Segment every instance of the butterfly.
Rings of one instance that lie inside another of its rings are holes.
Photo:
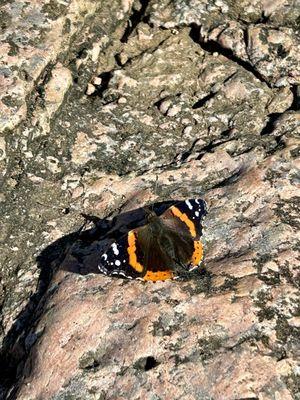
[[[101,256],[98,265],[99,272],[109,275],[131,278],[140,278],[146,281],[153,281],[166,280],[175,277],[175,270],[178,266],[190,271],[198,267],[203,257],[203,246],[200,240],[202,233],[202,219],[207,214],[207,210],[205,201],[201,199],[188,199],[190,200],[180,201],[169,207],[164,213],[159,216],[152,210],[146,207],[147,222],[145,225],[131,230],[117,241],[113,242]]]

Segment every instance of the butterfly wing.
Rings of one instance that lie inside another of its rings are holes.
[[[173,278],[172,261],[163,251],[156,241],[156,238],[151,235],[150,228],[147,224],[146,226],[132,230],[117,241],[113,242],[101,256],[98,266],[99,271],[106,275],[113,276],[118,276],[130,278],[141,278],[144,280],[158,281]]]
[[[143,270],[144,269],[135,264],[135,268],[129,264],[128,247],[129,249],[129,237],[130,231],[128,235],[125,235],[117,241],[113,242],[101,256],[98,264],[98,268],[100,272],[106,275],[120,276],[130,278],[137,278],[143,274]]]
[[[161,218],[164,224],[169,231],[166,236],[170,236],[172,231],[174,239],[173,238],[174,245],[173,252],[180,264],[186,265],[188,270],[193,270],[199,266],[203,257],[203,247],[200,238],[202,235],[202,219],[207,214],[206,203],[201,199],[190,199],[180,202],[179,202],[172,206],[161,215]]]

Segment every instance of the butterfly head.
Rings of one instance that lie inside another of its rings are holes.
[[[145,210],[146,218],[148,223],[152,222],[158,218],[157,214],[153,211],[153,209],[147,206],[143,209]]]

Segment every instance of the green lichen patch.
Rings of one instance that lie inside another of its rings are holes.
[[[183,274],[180,278],[184,283],[182,286],[182,290],[190,294],[191,296],[200,294],[201,293],[209,294],[212,290],[212,275],[202,267],[201,267],[199,271],[197,270]]]
[[[254,304],[258,309],[257,314],[259,322],[263,322],[265,320],[269,320],[273,319],[276,315],[276,311],[273,306],[272,306],[268,304],[272,299],[273,298],[271,292],[267,290],[260,290],[256,295],[254,299]]]
[[[42,12],[46,14],[51,20],[55,20],[62,16],[66,14],[68,10],[67,4],[65,4],[58,2],[54,0],[50,0],[49,3],[45,4],[42,8]]]
[[[7,95],[9,96],[6,96],[2,97],[1,101],[7,106],[13,108],[19,108],[22,104],[22,100],[19,99],[19,98],[11,96]]]
[[[169,336],[173,335],[174,331],[175,333],[183,323],[185,319],[185,315],[181,313],[175,312],[174,313],[161,315],[153,324],[153,335],[156,336]]]
[[[199,350],[198,348],[199,356],[200,360],[205,361],[215,356],[218,351],[219,350],[223,347],[224,343],[224,337],[217,336],[213,335],[202,338],[198,340],[198,342]]]
[[[3,9],[1,9],[0,12],[0,31],[3,30],[4,30],[10,26],[12,18],[10,14],[6,11]]]
[[[277,319],[276,324],[275,330],[277,339],[281,342],[286,344],[288,342],[295,342],[295,344],[299,343],[300,332],[300,328],[289,325],[289,324],[286,318],[280,315]]]
[[[300,379],[299,372],[297,373],[295,372],[288,375],[284,378],[285,383],[290,391],[293,395],[295,400],[300,400]]]
[[[100,361],[98,356],[96,352],[90,351],[81,356],[79,360],[79,368],[87,370],[88,369],[93,369],[99,366],[100,365]]]
[[[285,224],[289,224],[292,227],[298,229],[300,228],[300,221],[299,217],[300,213],[300,207],[299,198],[295,196],[295,197],[292,198],[284,201],[285,202],[278,202],[277,205],[276,209],[276,213],[279,217]]]

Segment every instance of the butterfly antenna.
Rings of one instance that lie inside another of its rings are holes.
[[[130,209],[133,205],[135,207],[136,205],[134,201],[135,197],[134,194],[132,195],[127,199],[124,202],[118,209],[118,213],[119,213],[126,207]]]
[[[154,195],[157,196],[158,180],[158,175],[156,175],[156,177],[154,187]],[[154,205],[152,202],[150,209],[150,211],[154,212]]]

